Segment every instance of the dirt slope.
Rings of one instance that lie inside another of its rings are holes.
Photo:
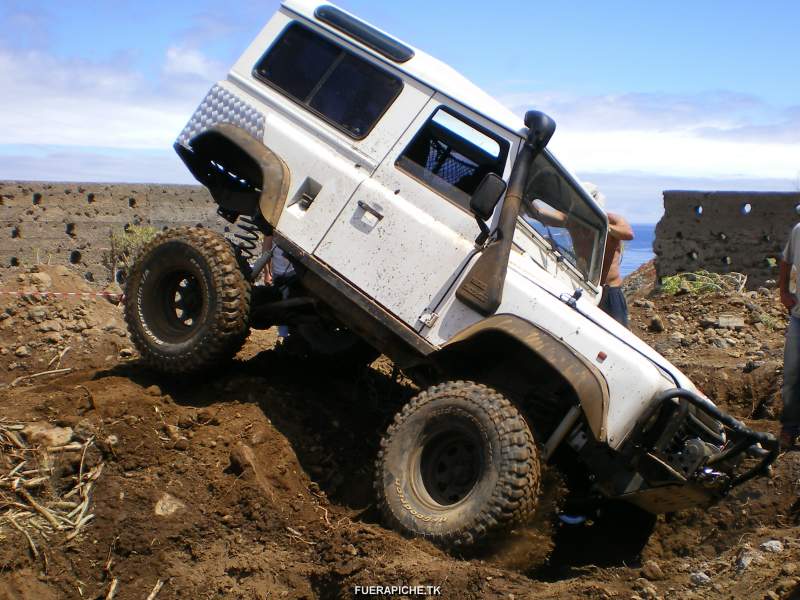
[[[77,370],[23,381],[1,390],[3,424],[46,421],[95,439],[87,464],[105,464],[92,492],[91,522],[70,542],[62,532],[30,534],[41,555],[35,559],[23,534],[0,521],[0,598],[104,598],[116,579],[115,599],[145,598],[160,580],[164,583],[156,598],[352,598],[355,585],[438,585],[444,598],[739,598],[800,597],[800,545],[797,538],[800,452],[782,456],[772,479],[752,482],[710,511],[687,511],[661,519],[641,558],[590,551],[579,535],[559,535],[558,561],[535,571],[526,563],[525,531],[495,553],[453,558],[423,541],[406,539],[381,527],[372,504],[372,464],[380,436],[395,412],[416,391],[408,382],[392,380],[390,363],[381,358],[366,373],[343,372],[329,365],[304,362],[275,350],[273,332],[255,332],[234,364],[204,379],[179,380],[156,377],[127,356],[128,341],[113,328],[70,338],[60,366]],[[753,402],[770,406],[776,378],[762,377],[764,383],[747,384],[764,366],[749,370],[738,365],[745,357],[722,357],[729,381],[720,392],[731,411],[761,428],[776,430],[770,410],[752,411]],[[2,345],[10,353],[22,332],[43,345],[33,348],[47,361],[64,347],[42,339],[20,308],[20,299],[0,296],[0,313],[11,307],[18,326],[0,330]],[[118,307],[106,301],[56,297],[41,304],[62,322],[75,321],[79,306],[102,321],[121,318]],[[5,355],[1,376],[6,385],[21,375],[43,371],[48,364]],[[60,471],[40,494],[56,493],[71,470]],[[0,486],[3,509],[19,500],[11,490]],[[721,367],[703,364],[704,350],[692,360],[699,373]],[[669,299],[655,298],[653,311],[667,314]],[[761,543],[780,540],[781,552],[760,549]],[[636,307],[635,323],[649,318],[644,307]]]

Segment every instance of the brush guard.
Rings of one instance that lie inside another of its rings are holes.
[[[666,390],[655,397],[654,401],[643,422],[647,422],[664,407],[666,402],[678,401],[676,418],[671,419],[666,431],[662,432],[657,443],[677,432],[678,423],[683,419],[689,418],[689,405],[715,420],[727,429],[727,435],[724,445],[720,450],[709,455],[694,468],[692,473],[687,474],[685,480],[698,483],[722,496],[726,495],[730,490],[756,477],[767,473],[771,464],[776,460],[779,452],[778,441],[772,434],[756,431],[724,412],[707,399],[690,390],[678,388]],[[746,456],[760,458],[757,464],[737,475],[721,473],[714,469],[719,465],[735,463]],[[693,422],[697,425],[701,421],[695,417]],[[716,434],[709,429],[708,433],[712,435]]]

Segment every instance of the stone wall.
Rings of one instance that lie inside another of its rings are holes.
[[[228,223],[216,215],[216,206],[205,188],[199,186],[177,185],[30,182],[0,181],[0,269],[17,265],[31,265],[37,262],[70,265],[89,279],[102,282],[110,280],[111,274],[103,264],[103,254],[109,250],[111,231],[123,229],[126,224],[149,225],[158,228],[200,224],[224,232]]]
[[[777,262],[792,228],[800,219],[800,192],[726,192],[664,191],[664,214],[657,226],[653,250],[656,255],[656,271],[659,278],[677,273],[704,270],[720,273],[738,272],[748,275],[748,288],[754,288],[777,278],[778,269]]]

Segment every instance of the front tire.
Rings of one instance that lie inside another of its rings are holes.
[[[223,236],[208,229],[182,227],[164,232],[147,244],[137,259],[126,284],[125,317],[133,341],[146,364],[156,370],[172,374],[191,373],[214,367],[235,355],[243,344],[249,330],[251,285],[242,272],[230,243]]]
[[[412,399],[396,417],[383,439],[376,465],[375,485],[382,514],[389,525],[407,534],[423,536],[444,547],[469,546],[492,532],[529,521],[535,509],[539,486],[540,472],[536,448],[530,430],[519,412],[504,396],[488,387],[470,382],[457,381],[434,386]]]

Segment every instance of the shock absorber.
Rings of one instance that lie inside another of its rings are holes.
[[[242,257],[249,262],[256,257],[256,251],[258,244],[260,227],[256,223],[254,218],[246,215],[240,215],[236,223],[241,232],[234,233],[234,237],[238,240],[237,245]]]

